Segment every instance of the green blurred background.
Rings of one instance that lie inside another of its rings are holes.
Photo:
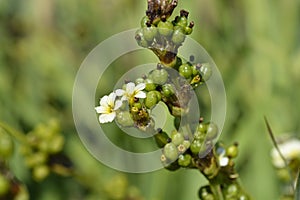
[[[91,50],[100,42],[116,33],[138,27],[146,9],[146,0],[113,0],[109,1],[99,0],[88,1],[72,0],[1,0],[0,8],[0,120],[28,133],[37,124],[53,118],[59,119],[66,139],[65,154],[73,161],[79,177],[60,177],[52,175],[40,184],[32,180],[27,169],[23,166],[21,158],[16,151],[11,167],[16,176],[27,185],[32,199],[44,200],[51,199],[123,199],[112,194],[111,190],[117,190],[121,194],[126,190],[150,200],[179,199],[197,199],[197,189],[206,182],[198,171],[180,170],[176,172],[161,170],[145,174],[125,174],[109,169],[94,159],[85,149],[79,139],[74,126],[71,107],[73,83],[80,64]],[[221,139],[229,144],[237,140],[240,144],[240,154],[237,160],[237,166],[244,186],[256,200],[277,199],[279,195],[279,187],[275,171],[271,165],[270,152],[272,146],[263,121],[263,115],[267,116],[276,135],[288,132],[296,135],[299,131],[300,69],[300,0],[230,0],[226,1],[208,0],[194,0],[192,1],[180,1],[175,15],[183,8],[190,11],[190,19],[195,22],[194,33],[190,36],[198,41],[209,53],[214,60],[222,74],[227,94],[227,117]],[[105,89],[98,94],[103,95],[111,90],[110,85],[117,81],[113,77],[114,69],[107,72],[106,79],[102,80]],[[125,72],[137,62],[125,58],[127,68],[122,68],[122,62],[114,63]],[[148,51],[150,58],[157,62],[156,58]]]

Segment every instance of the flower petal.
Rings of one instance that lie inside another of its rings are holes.
[[[108,105],[112,108],[114,107],[115,100],[116,98],[116,94],[113,92],[109,94],[108,101],[107,100]]]
[[[108,96],[106,95],[104,96],[100,99],[100,105],[103,106],[107,106],[107,104]]]
[[[139,98],[146,98],[146,93],[142,91],[139,91],[137,94],[136,93],[134,97]]]
[[[127,95],[131,96],[134,92],[135,88],[135,84],[132,82],[128,82],[130,83],[127,83],[126,87],[126,91]]]
[[[99,117],[100,124],[101,123],[105,123],[112,122],[116,116],[116,113],[114,112],[107,114],[101,114]]]
[[[117,100],[115,103],[115,105],[114,110],[118,110],[122,105],[122,100]]]
[[[221,157],[219,160],[220,166],[222,167],[227,166],[229,162],[229,158],[227,157]]]
[[[121,101],[125,101],[128,100],[128,97],[124,95],[123,97],[122,95]]]
[[[97,106],[99,107],[95,107],[96,112],[101,114],[106,113],[110,113],[110,111],[109,107],[103,106]]]
[[[125,93],[126,92],[122,89],[117,89],[115,92],[117,96],[123,96]]]
[[[136,86],[135,86],[134,90],[136,91],[140,91],[146,88],[144,87],[146,86],[145,83],[140,83]]]

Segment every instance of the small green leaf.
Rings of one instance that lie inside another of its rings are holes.
[[[300,175],[300,168],[298,172],[297,183],[295,193],[295,200],[300,200],[300,177],[299,179]]]

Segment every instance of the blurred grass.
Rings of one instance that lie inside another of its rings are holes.
[[[300,64],[300,0],[249,0],[237,1],[195,0],[193,1],[180,1],[176,13],[182,8],[190,10],[190,19],[195,21],[195,28],[192,37],[202,44],[213,58],[223,76],[227,94],[227,118],[221,139],[229,143],[237,140],[240,144],[240,154],[237,165],[246,189],[253,195],[254,199],[276,199],[278,195],[278,185],[273,168],[271,166],[269,155],[271,144],[264,125],[263,116],[267,116],[276,134],[291,132],[299,135]],[[91,185],[98,185],[117,172],[110,170],[93,159],[86,151],[78,139],[73,124],[71,106],[72,87],[76,72],[86,55],[99,43],[113,34],[138,26],[146,8],[146,1],[120,0],[105,1],[53,0],[40,1],[36,0],[13,0],[0,2],[0,119],[25,131],[31,130],[35,124],[53,117],[61,119],[64,132],[68,139],[66,152],[73,160],[78,169]],[[148,174],[127,174],[131,184],[137,186],[144,197],[151,200],[168,199],[197,199],[197,190],[203,183],[203,178],[197,172],[184,170],[174,173],[162,170]],[[13,166],[21,180],[23,179],[31,188],[32,199],[84,199],[91,195],[78,183],[72,179],[61,179],[53,177],[38,186],[29,180],[22,168]],[[117,66],[107,73],[107,79],[103,80],[104,86],[114,85],[114,72],[121,66]],[[126,65],[125,71],[143,60],[125,59]],[[57,183],[65,184],[69,187],[56,188]],[[109,92],[109,87],[99,95]]]

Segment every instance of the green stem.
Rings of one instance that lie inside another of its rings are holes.
[[[21,132],[2,122],[0,122],[0,127],[2,128],[9,134],[21,143],[28,143],[25,135]]]
[[[218,184],[210,183],[210,187],[213,194],[216,199],[220,200],[224,200],[222,192],[220,185],[221,184]]]

